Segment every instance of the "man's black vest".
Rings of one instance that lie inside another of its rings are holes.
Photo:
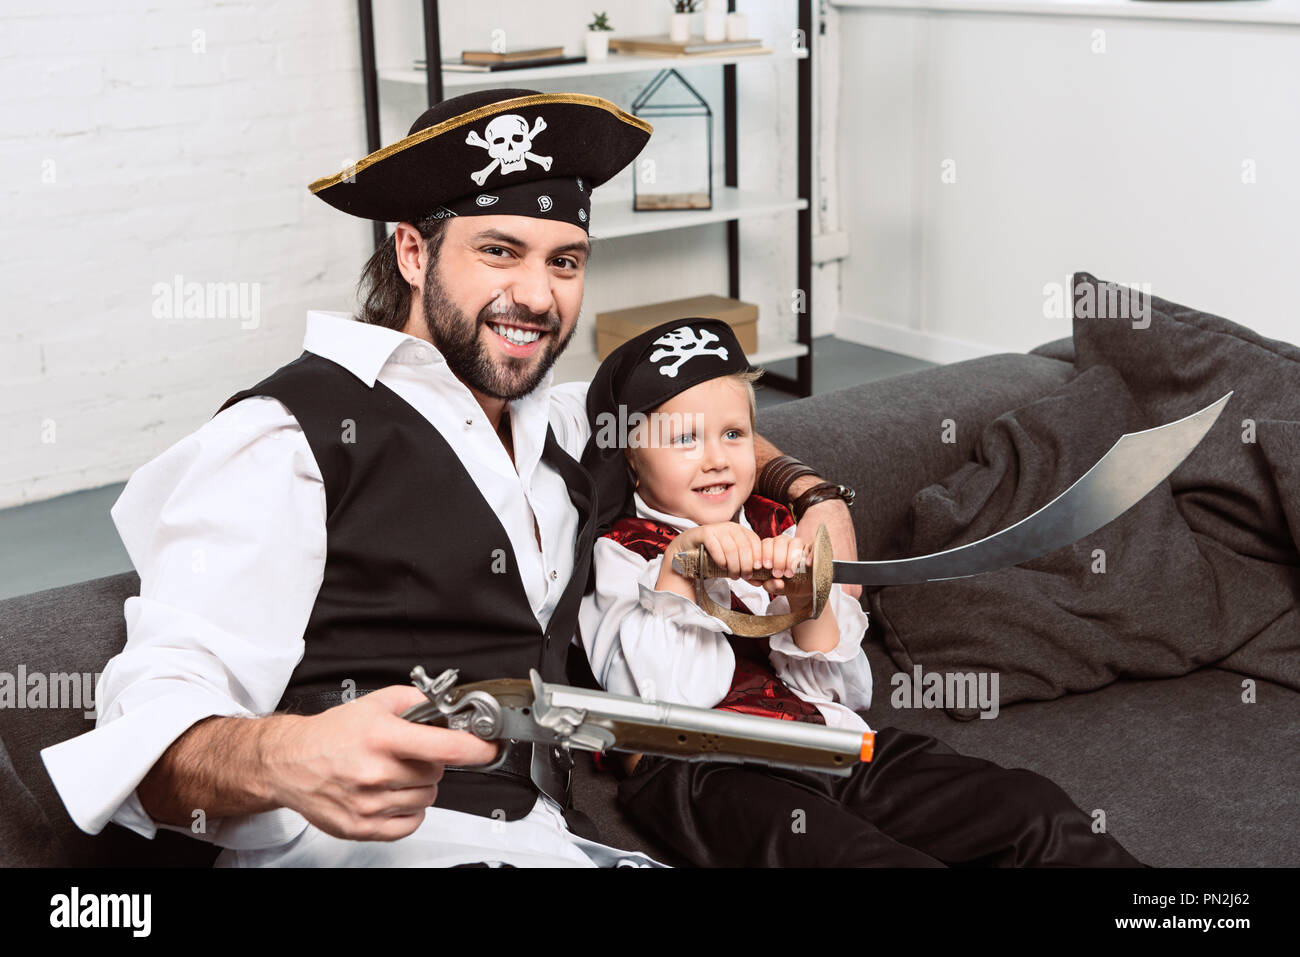
[[[593,484],[585,470],[559,446],[549,425],[542,458],[562,475],[579,516],[572,575],[545,630],[539,626],[519,575],[509,535],[442,434],[399,395],[378,381],[371,389],[343,366],[306,351],[253,387],[233,395],[221,408],[252,396],[271,396],[283,403],[299,422],[323,476],[326,505],[327,552],[322,583],[304,634],[305,655],[292,674],[279,709],[314,714],[345,701],[345,692],[408,684],[411,668],[420,663],[432,677],[446,668],[458,668],[460,683],[497,678],[523,678],[535,667],[547,682],[564,681],[566,661],[590,567],[594,534]],[[440,783],[437,806],[515,821],[530,811],[538,793],[525,775],[449,771]]]

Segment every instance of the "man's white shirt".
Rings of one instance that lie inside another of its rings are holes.
[[[77,826],[96,834],[111,820],[151,838],[161,826],[249,853],[247,863],[345,863],[363,844],[327,838],[290,808],[180,827],[153,821],[143,809],[135,788],[168,746],[197,721],[210,716],[259,716],[273,712],[304,652],[304,632],[323,578],[326,555],[325,493],[320,469],[297,421],[277,399],[251,396],[221,412],[134,473],[110,513],[141,580],[140,595],[126,600],[127,645],[105,668],[96,693],[97,728],[42,752],[47,770]],[[585,408],[586,382],[553,386],[551,371],[531,394],[510,402],[514,463],[470,390],[454,376],[432,343],[337,313],[309,312],[304,349],[342,365],[369,387],[380,381],[425,417],[446,439],[507,531],[523,585],[540,627],[545,628],[570,577],[578,517],[561,475],[540,459],[548,421],[561,448],[578,459],[590,433]],[[482,847],[501,848],[494,860],[591,862],[593,846],[565,832],[558,812],[541,796],[531,815],[511,823],[431,807],[419,832],[401,841],[411,862],[454,863],[483,860]],[[220,863],[241,863],[228,850]]]

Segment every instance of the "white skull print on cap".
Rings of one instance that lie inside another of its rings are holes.
[[[728,353],[726,347],[708,348],[709,343],[720,341],[718,336],[707,330],[700,330],[699,335],[689,326],[682,326],[656,339],[653,344],[666,347],[653,351],[649,357],[649,362],[656,363],[666,359],[676,359],[675,363],[660,366],[658,370],[663,376],[676,377],[680,367],[692,358],[702,355],[714,355],[723,359],[727,359]]]
[[[486,149],[493,160],[486,167],[469,175],[477,185],[482,186],[490,173],[499,165],[501,174],[524,170],[529,159],[549,172],[552,162],[552,156],[541,156],[531,152],[533,140],[548,127],[543,118],[538,115],[531,130],[523,117],[517,114],[506,114],[491,119],[485,130],[486,139],[473,129],[467,134],[466,143]]]

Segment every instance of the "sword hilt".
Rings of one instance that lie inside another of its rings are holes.
[[[680,552],[673,557],[673,570],[696,581],[697,604],[707,613],[722,620],[735,635],[747,637],[764,637],[779,633],[805,620],[817,618],[826,605],[833,576],[833,558],[829,535],[823,522],[818,527],[812,550],[812,560],[800,571],[782,580],[811,587],[811,598],[803,607],[781,615],[763,616],[738,612],[717,605],[706,593],[704,583],[706,579],[730,577],[726,567],[717,565],[702,544],[696,550]],[[764,581],[774,577],[770,569],[757,569],[740,576],[753,581]]]

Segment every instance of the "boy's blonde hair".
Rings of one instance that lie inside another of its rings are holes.
[[[757,407],[754,383],[764,374],[765,370],[761,368],[757,368],[751,371],[733,373],[726,377],[743,383],[746,390],[749,403],[751,430],[755,427]]]

